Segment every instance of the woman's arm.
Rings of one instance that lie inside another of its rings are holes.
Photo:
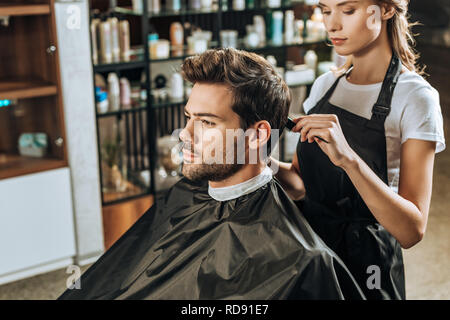
[[[403,144],[401,150],[401,162],[399,188],[398,194],[383,182],[367,165],[360,157],[354,154],[341,166],[346,172],[377,221],[397,239],[403,248],[407,249],[415,245],[422,239],[426,229],[432,189],[432,179],[436,142],[409,139]]]
[[[408,139],[401,147],[401,162],[399,188],[399,194],[396,193],[378,177],[366,163],[350,148],[343,134],[336,115],[311,115],[300,118],[293,131],[301,131],[301,140],[312,143],[315,141],[335,165],[344,169],[368,207],[379,223],[395,237],[403,248],[410,248],[421,240],[426,228],[432,188],[432,179],[436,142]],[[313,136],[319,136],[330,143],[326,143]]]
[[[295,153],[293,158],[292,163],[287,163],[281,162],[271,157],[271,169],[278,168],[278,170],[275,174],[276,177],[280,182],[284,189],[292,200],[296,200],[295,201],[303,199],[305,195],[305,189],[303,181],[300,176],[300,171],[297,156]]]

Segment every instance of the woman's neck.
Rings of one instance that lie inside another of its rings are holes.
[[[361,50],[353,54],[353,69],[347,77],[347,79],[350,83],[364,85],[382,82],[389,66],[392,56],[392,49],[390,45],[389,40],[387,37],[387,32],[382,32],[379,37],[368,46]]]

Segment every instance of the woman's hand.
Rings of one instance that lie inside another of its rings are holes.
[[[301,133],[301,142],[308,140],[309,143],[316,142],[325,154],[327,155],[334,165],[344,168],[346,165],[351,163],[355,159],[356,154],[348,144],[343,133],[336,115],[332,114],[312,114],[293,119],[296,124],[292,131]],[[316,137],[321,137],[324,141],[321,140]]]

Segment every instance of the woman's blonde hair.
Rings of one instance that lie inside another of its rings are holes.
[[[410,23],[408,20],[409,17],[408,12],[408,8],[409,0],[375,0],[381,5],[385,5],[388,7],[393,7],[395,10],[395,14],[387,23],[387,31],[391,46],[404,65],[409,70],[417,73],[423,76],[425,67],[417,65],[417,61],[420,55],[414,50],[415,43],[414,36],[412,32],[411,28],[420,23]],[[352,66],[352,56],[350,55],[342,66],[333,70],[336,75],[339,75],[346,72]]]

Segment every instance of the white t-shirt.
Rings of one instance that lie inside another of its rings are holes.
[[[443,130],[443,119],[439,99],[439,93],[424,79],[416,73],[408,70],[400,75],[394,91],[391,106],[391,110],[385,121],[385,128],[387,152],[388,179],[389,185],[394,191],[398,192],[401,144],[410,138],[437,142],[436,147],[436,153],[443,151],[445,147],[445,140]],[[363,85],[356,85],[348,82],[344,75],[340,80],[329,102],[334,105],[365,118],[370,119],[372,114],[371,110],[377,99],[381,89],[382,83]],[[312,109],[325,94],[335,81],[337,77],[330,71],[317,78],[312,87],[310,95],[303,105],[305,113]]]
[[[272,171],[267,165],[260,174],[250,179],[238,184],[226,187],[214,188],[209,185],[208,190],[210,196],[217,201],[226,201],[234,199],[253,192],[257,190],[272,180],[273,176]]]

